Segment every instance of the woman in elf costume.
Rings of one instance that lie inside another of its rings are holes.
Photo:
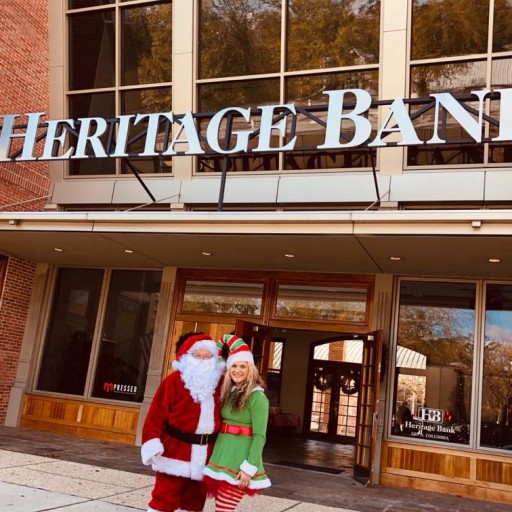
[[[226,366],[227,370],[221,390],[221,406],[222,426],[211,457],[203,472],[208,494],[215,497],[216,505],[215,512],[233,512],[244,495],[255,495],[271,485],[263,467],[262,453],[265,442],[269,410],[269,403],[263,388],[264,384],[255,365],[253,356],[247,344],[240,338],[234,335],[225,335],[219,343],[223,354],[227,355]]]

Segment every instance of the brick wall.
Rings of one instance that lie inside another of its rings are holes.
[[[48,0],[11,0],[0,3],[0,89],[0,115],[48,111]],[[35,268],[35,264],[6,254],[7,259],[3,258],[5,269],[3,284],[0,279],[0,424],[4,424],[10,388],[14,382],[28,309]],[[41,211],[46,203],[45,197],[48,193],[48,167],[46,163],[23,162],[19,163],[0,163],[0,212],[19,211]]]

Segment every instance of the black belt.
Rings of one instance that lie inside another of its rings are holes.
[[[181,441],[189,444],[206,445],[212,443],[217,439],[218,433],[202,434],[191,433],[183,431],[171,425],[166,422],[165,427],[166,432],[173,437]]]

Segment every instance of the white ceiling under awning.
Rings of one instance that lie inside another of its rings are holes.
[[[497,278],[512,278],[512,211],[479,211],[371,212],[150,212],[0,213],[0,252],[33,261],[67,265],[159,268],[165,266],[200,268],[269,270],[311,272],[376,273],[407,275]],[[502,263],[492,264],[488,258],[500,258]],[[390,256],[401,256],[401,261],[391,261]],[[284,254],[295,254],[293,259]],[[213,253],[205,257],[204,252]]]

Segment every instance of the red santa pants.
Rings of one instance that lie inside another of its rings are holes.
[[[168,475],[157,471],[155,485],[152,494],[152,499],[148,505],[153,509],[162,512],[173,512],[179,509],[195,512],[199,512],[203,510],[206,498],[206,494],[200,482],[192,479]]]

